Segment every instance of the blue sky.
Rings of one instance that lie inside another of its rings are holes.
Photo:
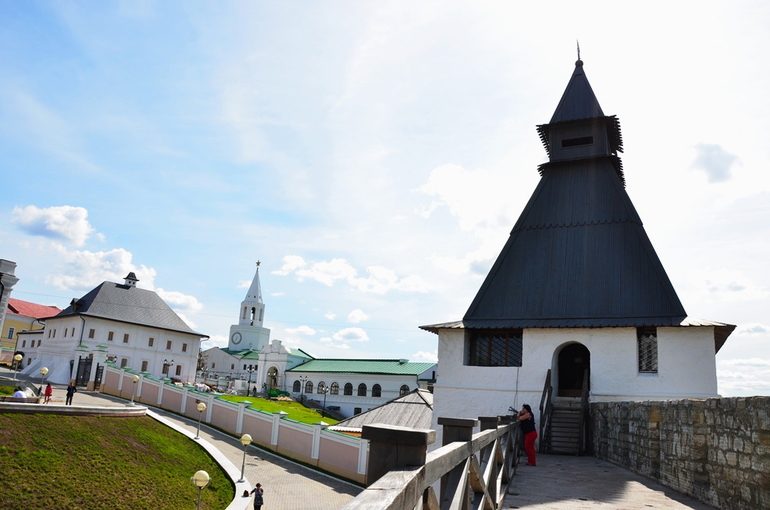
[[[625,145],[623,157],[628,192],[689,315],[739,325],[717,357],[720,392],[726,395],[770,394],[770,124],[770,79],[765,61],[770,47],[770,7],[764,2],[652,2],[620,8],[616,2],[550,2],[545,6],[500,2],[287,2],[21,1],[0,3],[0,164],[4,199],[0,208],[0,257],[18,262],[15,298],[62,306],[104,280],[118,281],[134,270],[143,287],[156,290],[197,330],[212,337],[204,346],[223,345],[259,259],[268,326],[273,337],[318,356],[435,359],[437,338],[417,326],[461,319],[539,179],[536,167],[547,158],[534,127],[549,120],[573,70],[577,38],[588,77],[605,113],[620,117]]]

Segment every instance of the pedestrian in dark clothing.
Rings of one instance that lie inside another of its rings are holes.
[[[75,392],[77,392],[77,389],[75,385],[75,381],[71,380],[66,390],[66,398],[65,405],[71,405],[72,403],[72,399]]]
[[[254,496],[254,510],[261,510],[263,503],[263,490],[261,484],[257,483],[255,487],[251,492]]]
[[[518,415],[518,420],[520,423],[521,430],[524,436],[524,448],[528,459],[526,465],[529,466],[536,466],[536,456],[534,444],[538,436],[535,426],[535,422],[530,405],[524,404]]]

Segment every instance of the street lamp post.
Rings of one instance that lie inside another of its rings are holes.
[[[23,358],[23,356],[19,354],[15,354],[17,355],[14,355],[13,359],[16,363],[16,368],[14,372],[14,380],[16,380],[16,377],[20,363]]]
[[[195,439],[199,439],[200,426],[201,424],[202,412],[206,410],[207,406],[204,402],[199,402],[197,405],[197,409],[199,412],[199,417],[197,430]]]
[[[174,358],[169,361],[165,358],[163,362],[164,368],[164,372],[167,377],[171,376],[170,372],[170,368],[175,365]]]
[[[202,489],[206,487],[209,484],[210,478],[209,474],[205,470],[200,470],[195,473],[191,479],[192,484],[198,488],[198,495],[197,510],[200,510]]]
[[[244,446],[243,455],[242,467],[240,480],[237,482],[244,482],[245,480],[244,473],[245,475],[245,470],[246,450],[247,446],[252,442],[252,437],[248,434],[243,434],[240,439],[241,444]]]
[[[304,400],[305,386],[308,379],[308,376],[304,375],[306,376],[299,376],[299,379],[301,383],[301,396],[300,400],[304,405]]]
[[[324,397],[323,401],[322,414],[322,418],[325,418],[326,397],[329,391],[329,387],[325,386],[322,391]]]
[[[46,376],[49,371],[47,367],[43,367],[40,369],[41,379],[41,388],[42,388],[44,381],[45,376]]]
[[[137,375],[133,375],[132,380],[132,394],[131,398],[130,405],[135,405],[134,400],[136,388],[136,386],[139,380],[139,376]]]
[[[246,394],[249,395],[251,387],[251,378],[254,371],[256,371],[257,367],[258,366],[252,365],[248,365],[248,367],[247,371],[249,375],[248,379],[247,390]]]

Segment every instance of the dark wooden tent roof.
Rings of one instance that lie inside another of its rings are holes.
[[[541,167],[542,178],[512,231],[509,239],[463,319],[468,327],[584,327],[678,325],[687,315],[643,227],[642,222],[625,190],[619,171],[617,154],[620,128],[617,122],[608,123],[583,71],[582,62],[578,62],[566,90],[549,124],[538,127],[545,144],[563,126],[590,118],[600,122],[610,143],[606,151],[577,158],[561,157]]]
[[[716,351],[735,327],[727,324],[689,319],[644,229],[642,222],[625,190],[621,163],[617,153],[622,151],[620,124],[615,116],[605,116],[584,73],[582,61],[578,60],[570,81],[549,124],[538,126],[538,131],[549,155],[549,162],[540,166],[541,180],[514,227],[507,242],[487,276],[462,321],[421,327],[433,332],[443,329],[467,328],[476,329],[574,327],[696,326],[714,326]]]

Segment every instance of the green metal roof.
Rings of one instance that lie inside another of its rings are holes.
[[[347,373],[362,373],[404,375],[419,375],[435,366],[435,363],[421,362],[410,362],[397,359],[314,359],[286,371],[295,373],[304,372]]]

